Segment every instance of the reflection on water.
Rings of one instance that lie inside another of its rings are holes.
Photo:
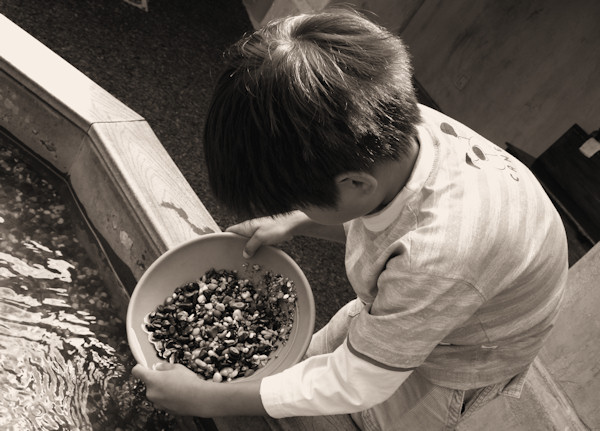
[[[0,134],[0,430],[65,430],[169,429],[173,424],[169,418],[153,409],[145,399],[142,386],[129,374],[134,362],[127,347],[124,317],[112,304],[110,294],[101,277],[102,272],[92,262],[79,240],[82,230],[75,227],[82,224],[69,203],[65,204],[66,196],[57,190],[63,186],[57,178],[21,161],[27,156]]]

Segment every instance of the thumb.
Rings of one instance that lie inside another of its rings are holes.
[[[245,259],[249,259],[254,256],[256,252],[264,243],[262,240],[257,237],[257,235],[253,235],[247,242],[243,250],[243,256]]]
[[[161,362],[160,362],[153,365],[153,370],[160,371],[167,371],[175,368],[176,366],[176,364]]]

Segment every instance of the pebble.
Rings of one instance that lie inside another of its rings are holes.
[[[155,311],[149,313],[147,327],[155,340],[155,347],[159,356],[170,361],[181,363],[207,379],[222,381],[250,375],[256,370],[266,365],[272,352],[276,356],[276,349],[286,342],[293,323],[296,294],[290,281],[267,271],[256,289],[248,279],[239,279],[236,272],[210,270],[196,282],[176,288]],[[189,304],[194,309],[187,312]]]

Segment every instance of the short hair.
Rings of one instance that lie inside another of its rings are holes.
[[[329,9],[320,13],[306,14],[276,20],[242,39],[225,53],[227,65],[217,82],[205,124],[204,149],[210,186],[217,199],[235,212],[248,216],[276,215],[307,207],[335,208],[339,196],[335,178],[340,174],[353,171],[371,171],[378,162],[401,158],[407,151],[420,119],[413,83],[409,54],[401,39],[351,9]]]

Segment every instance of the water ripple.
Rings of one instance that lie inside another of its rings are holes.
[[[111,298],[111,293],[102,276],[110,269],[98,267],[97,262],[91,260],[83,244],[91,238],[74,206],[65,204],[56,181],[23,163],[18,150],[6,146],[0,134],[0,389],[0,430],[112,430],[116,429],[139,430],[172,429],[173,419],[153,409],[143,395],[144,388],[129,372],[134,363],[127,345],[123,317]]]

